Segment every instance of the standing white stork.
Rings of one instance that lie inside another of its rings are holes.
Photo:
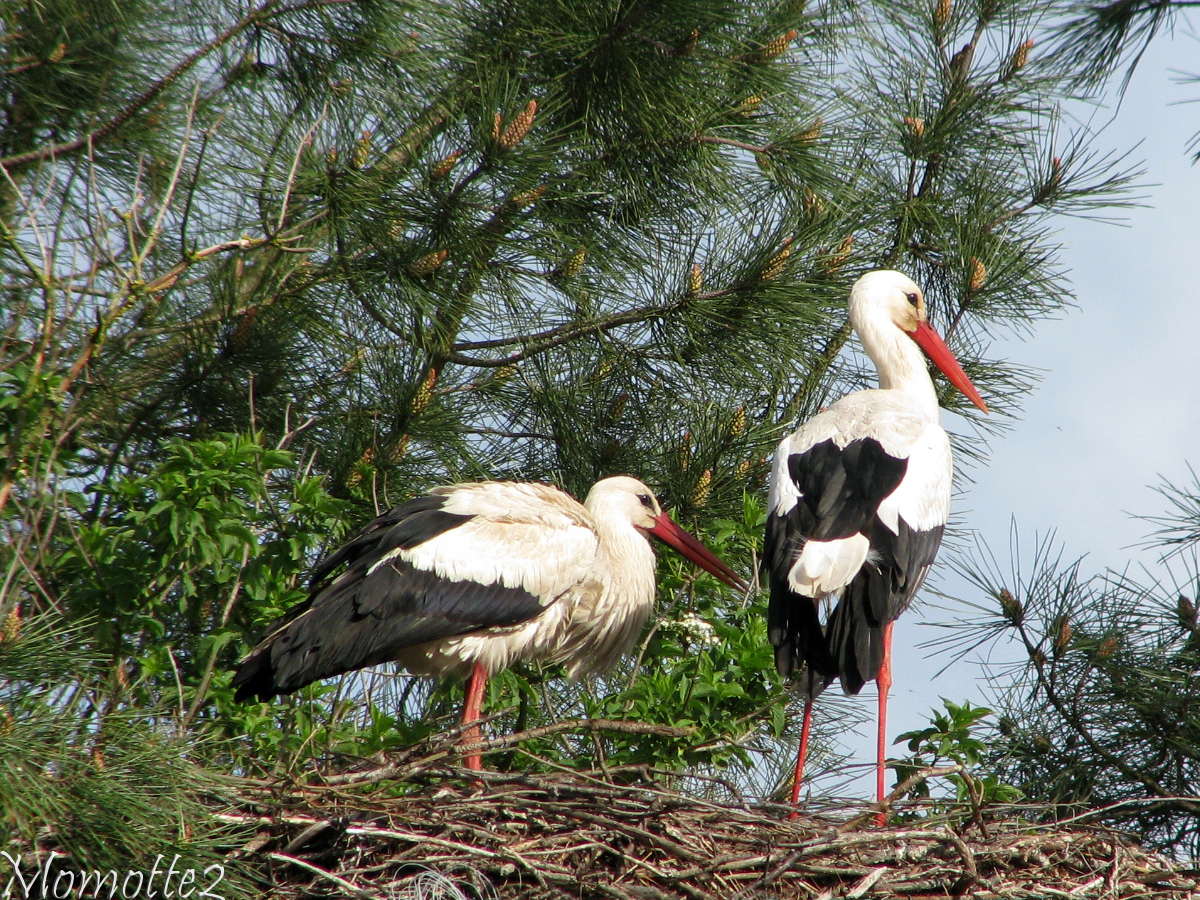
[[[655,536],[724,582],[740,589],[745,584],[704,546],[665,514],[648,486],[628,476],[616,476],[596,482],[583,505],[559,489],[544,484],[509,482],[466,483],[436,488],[383,514],[314,568],[311,596],[270,627],[267,637],[244,658],[233,679],[237,700],[285,695],[317,680],[388,661],[397,661],[412,674],[468,676],[463,726],[478,721],[487,678],[520,659],[565,664],[570,679],[611,667],[636,639],[653,607],[656,592],[655,557],[648,536]],[[467,768],[481,768],[478,754],[467,756]],[[467,741],[477,740],[477,727],[464,733]],[[343,563],[348,567],[338,576],[329,578]]]
[[[891,680],[890,649],[893,622],[909,605],[935,558],[949,514],[952,482],[952,458],[949,438],[940,425],[937,396],[922,351],[976,406],[987,413],[987,406],[944,342],[929,325],[921,289],[901,272],[882,270],[867,273],[852,286],[848,315],[865,351],[877,367],[880,387],[849,393],[780,442],[771,473],[764,561],[770,584],[768,627],[778,670],[784,677],[807,665],[808,687],[792,800],[798,800],[808,742],[813,698],[836,676],[847,693],[857,694],[867,680],[876,679],[879,695],[877,782],[879,800],[884,798],[886,703]],[[838,600],[823,629],[818,606],[824,597]]]

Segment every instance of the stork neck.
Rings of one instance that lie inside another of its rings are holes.
[[[594,518],[598,541],[598,549],[596,561],[597,570],[604,573],[600,580],[606,582],[608,590],[637,599],[637,603],[652,603],[655,590],[654,580],[655,562],[654,551],[650,537],[626,521],[597,514]]]
[[[645,566],[646,560],[650,560],[650,567],[653,568],[654,554],[651,539],[645,534],[626,522],[614,524],[610,521],[601,520],[596,523],[601,554],[621,568],[639,565]]]
[[[898,327],[889,322],[882,328],[866,323],[860,323],[857,329],[864,350],[876,365],[880,388],[901,393],[918,405],[934,420],[938,419],[939,409],[937,395],[927,367],[926,357],[914,340]]]

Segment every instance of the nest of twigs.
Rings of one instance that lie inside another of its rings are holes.
[[[1198,873],[1138,847],[1127,834],[1084,823],[1041,825],[1009,807],[1002,816],[925,804],[894,804],[888,827],[875,825],[876,808],[854,803],[812,805],[799,811],[778,803],[715,803],[674,791],[646,769],[546,774],[487,772],[475,774],[447,765],[447,753],[329,779],[324,785],[262,786],[246,791],[243,810],[228,819],[257,827],[257,835],[236,854],[273,884],[274,897],[347,896],[382,898],[618,898],[622,900],[727,900],[731,898],[1122,898],[1180,898],[1197,896]]]

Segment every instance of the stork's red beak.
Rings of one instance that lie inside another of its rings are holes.
[[[696,538],[672,520],[665,511],[654,519],[655,525],[648,532],[661,540],[692,562],[698,565],[726,584],[742,592],[747,589],[746,583]]]
[[[989,412],[987,405],[946,344],[933,328],[926,322],[921,322],[911,336],[926,354],[949,380],[958,389],[977,407],[985,413]]]

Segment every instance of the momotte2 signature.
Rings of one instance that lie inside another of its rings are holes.
[[[157,855],[150,870],[131,869],[121,873],[114,869],[105,871],[76,869],[55,862],[64,858],[54,851],[33,870],[26,874],[21,867],[22,859],[0,851],[12,866],[12,874],[2,895],[5,900],[12,898],[53,898],[57,900],[86,897],[131,900],[135,898],[173,900],[177,898],[205,900],[226,900],[215,891],[225,877],[224,867],[219,864],[208,865],[199,875],[191,868],[176,869],[180,857],[177,853],[164,870],[164,855]]]

